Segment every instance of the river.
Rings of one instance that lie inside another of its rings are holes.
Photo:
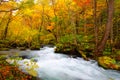
[[[63,54],[55,53],[54,52],[54,48],[52,47],[44,47],[37,51],[33,51],[29,50],[23,51],[17,51],[11,50],[11,52],[13,51],[19,53],[19,56],[24,56],[24,59],[20,60],[17,61],[17,64],[19,64],[19,68],[23,70],[24,71],[29,73],[30,72],[26,71],[26,68],[29,68],[33,66],[33,65],[37,65],[37,66],[34,70],[36,71],[37,75],[37,77],[41,78],[43,80],[120,80],[120,72],[112,70],[106,70],[98,66],[97,62],[93,60],[88,61],[82,60],[84,59],[77,57],[79,58],[73,58],[69,56]],[[31,58],[34,63],[29,63],[31,62]],[[30,64],[25,64],[25,62],[27,62]],[[9,62],[12,63],[12,61]]]

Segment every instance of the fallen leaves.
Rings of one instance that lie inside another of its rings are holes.
[[[12,65],[11,65],[4,60],[6,59],[3,59],[0,55],[0,80],[35,80],[32,78],[35,78],[31,76],[22,72],[16,67]]]

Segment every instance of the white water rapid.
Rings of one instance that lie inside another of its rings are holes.
[[[27,53],[29,52],[28,58],[29,57],[35,60],[37,65],[38,65],[39,68],[36,68],[36,69],[38,76],[39,77],[43,80],[120,80],[120,72],[119,72],[112,70],[106,70],[98,66],[96,61],[90,60],[92,61],[86,61],[81,58],[70,58],[69,56],[61,54],[55,53],[54,52],[54,48],[46,47],[43,48],[42,47],[40,51],[27,51]],[[25,61],[30,61],[30,59],[24,59],[17,62],[21,65],[20,68],[22,68],[24,71],[25,67],[29,67],[32,65],[28,65],[30,66],[24,64]]]

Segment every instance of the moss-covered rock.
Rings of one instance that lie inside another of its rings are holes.
[[[18,49],[22,50],[26,50],[28,48],[24,47],[19,47]]]
[[[35,46],[34,48],[33,46],[29,49],[34,50],[40,50],[40,47]]]
[[[58,43],[56,46],[55,52],[57,53],[61,53],[69,55],[73,57],[81,57],[81,55],[78,51],[76,47],[77,46],[75,46],[71,44],[62,44]]]
[[[120,65],[117,64],[116,60],[111,58],[107,56],[101,56],[103,57],[99,57],[98,60],[98,64],[104,68],[108,69],[112,69],[119,70],[120,69]]]

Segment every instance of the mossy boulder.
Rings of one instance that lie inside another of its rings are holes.
[[[98,64],[104,68],[109,69],[120,70],[120,65],[117,64],[116,60],[111,58],[112,57],[105,56],[101,56],[103,57],[99,57],[98,60]]]
[[[32,50],[40,50],[40,45],[33,45],[29,48]]]
[[[58,43],[56,46],[55,52],[58,53],[60,53],[72,56],[73,57],[79,57],[77,56],[81,57],[81,54],[77,51],[76,46],[75,46],[71,44],[62,44]]]
[[[20,50],[26,50],[26,47],[19,47]]]

